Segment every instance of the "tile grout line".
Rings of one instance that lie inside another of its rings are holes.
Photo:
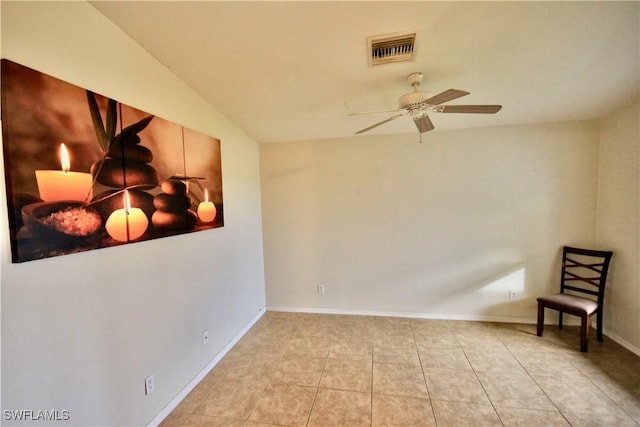
[[[632,415],[630,414],[615,400],[603,389],[596,383],[592,381],[591,377],[583,372],[579,367],[575,365],[573,361],[569,361],[569,364],[581,373],[586,379],[588,381],[602,393],[621,411],[625,414],[631,419],[638,425],[640,425]]]
[[[375,341],[375,316],[371,322],[372,325],[370,351],[371,349],[371,372],[370,391],[371,389],[370,405],[371,409],[370,414],[370,427],[373,427],[373,406],[374,384],[374,363]]]
[[[320,388],[320,384],[326,368],[329,353],[328,349],[324,357],[324,361],[321,374],[316,387],[315,388],[315,392],[314,396],[309,412],[305,426],[308,426],[314,409],[319,392]],[[332,329],[331,335],[331,340],[333,340],[334,334]]]
[[[526,368],[522,363],[519,358],[515,355],[509,347],[503,340],[499,335],[498,338],[503,345],[504,345],[507,350],[522,368],[527,375],[536,385],[553,406],[555,407],[557,411],[570,426],[572,425],[563,412],[542,387],[538,383],[530,372]]]
[[[429,403],[436,427],[437,427],[438,423],[433,405],[433,401],[426,378],[426,375],[424,371],[424,367],[422,364],[422,360],[420,356],[420,351],[419,353],[414,329],[412,321],[410,324],[410,328],[412,333],[413,341],[418,358],[418,360],[423,379],[427,393]]]
[[[290,345],[293,338],[299,329],[297,328],[291,335],[287,341],[286,345],[284,346],[284,350],[277,360],[277,364],[275,370],[271,373],[267,382],[261,393],[266,393],[267,389],[272,383],[272,381],[277,371],[280,364],[284,358],[285,353],[286,355],[286,350]],[[259,400],[260,399],[256,399],[247,417],[244,421],[244,423],[248,422],[256,407]]]
[[[494,411],[500,422],[503,426],[505,425],[496,408],[485,387],[480,379],[476,370],[471,362],[468,357],[467,353],[462,345],[458,339],[458,337],[454,330],[453,334],[470,366],[475,377],[483,391]],[[501,344],[503,342],[500,340]]]

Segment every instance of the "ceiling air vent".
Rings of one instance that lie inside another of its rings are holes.
[[[402,62],[410,62],[414,60],[414,53],[416,33],[395,33],[378,36],[372,36],[368,38],[369,46],[369,62],[370,66],[374,66],[391,63]]]

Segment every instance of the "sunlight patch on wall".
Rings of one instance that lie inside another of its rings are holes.
[[[524,291],[525,277],[525,268],[522,267],[489,283],[481,289],[484,291],[488,291],[492,294],[502,294],[512,300],[521,298]]]

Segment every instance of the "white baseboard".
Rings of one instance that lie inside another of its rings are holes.
[[[293,307],[267,306],[267,311],[294,312],[304,313],[327,314],[356,315],[370,316],[399,317],[426,319],[456,320],[475,321],[481,321],[503,323],[512,323],[535,324],[537,319],[528,317],[524,318],[518,317],[454,314],[439,314],[400,312],[371,311],[367,310],[342,310],[319,308]],[[612,340],[639,356],[640,356],[640,349],[605,328],[603,332],[605,336]],[[565,316],[564,324],[568,326],[579,326],[581,321],[573,316]],[[550,325],[557,324],[557,321],[550,321],[548,320],[544,323]]]
[[[603,328],[603,334],[623,347],[637,355],[640,356],[640,348],[630,343],[616,334],[611,332],[606,329],[608,328]]]
[[[157,427],[180,403],[200,382],[218,363],[248,331],[266,312],[266,308],[262,308],[260,311],[218,354],[170,401],[147,425],[147,427]]]
[[[319,308],[293,307],[267,306],[267,311],[294,312],[304,313],[327,314],[356,315],[369,316],[394,317],[400,317],[422,319],[457,320],[470,321],[480,321],[504,323],[513,323],[536,324],[536,319],[516,317],[500,316],[474,315],[452,314],[446,314],[438,313],[434,314],[426,313],[402,312],[373,311],[367,310],[342,310]]]

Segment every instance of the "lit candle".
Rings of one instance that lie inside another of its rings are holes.
[[[60,149],[61,167],[62,171],[50,170],[36,170],[35,172],[40,198],[45,201],[54,201],[71,200],[84,202],[92,197],[92,190],[93,178],[91,174],[87,173],[70,171],[70,159],[69,154],[64,144],[61,144]]]
[[[215,219],[216,213],[216,208],[214,204],[208,200],[208,191],[205,187],[205,201],[200,203],[197,209],[197,213],[198,217],[201,221],[206,223],[211,222]]]
[[[105,227],[109,235],[114,239],[121,242],[127,242],[135,240],[144,234],[148,226],[148,219],[142,210],[138,208],[131,208],[127,189],[124,192],[124,208],[112,212],[105,223]]]

